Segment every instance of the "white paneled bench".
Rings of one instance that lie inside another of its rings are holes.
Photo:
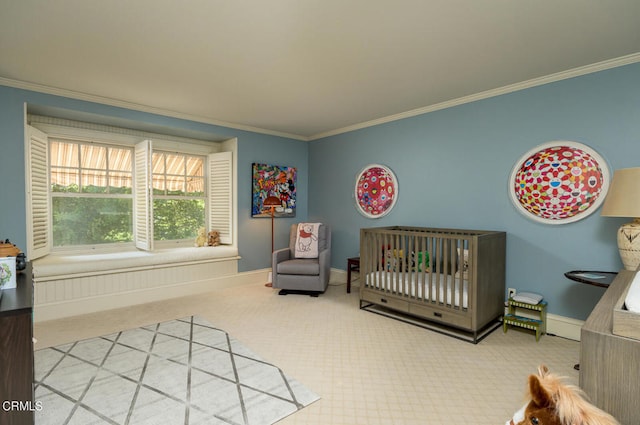
[[[237,248],[229,246],[210,247],[186,247],[156,250],[152,252],[135,250],[119,252],[94,254],[52,255],[33,261],[34,285],[35,320],[40,321],[53,319],[199,293],[234,285],[239,257]]]

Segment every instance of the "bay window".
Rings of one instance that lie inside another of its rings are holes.
[[[221,143],[189,143],[171,141],[169,137],[153,142],[149,139],[142,140],[139,134],[125,135],[100,131],[62,130],[44,125],[46,133],[28,125],[26,132],[28,249],[31,260],[47,254],[52,250],[87,249],[98,250],[111,247],[128,246],[150,251],[154,249],[154,242],[192,246],[199,228],[220,231],[222,244],[233,244],[232,155],[230,151],[214,152],[221,150]],[[87,137],[87,134],[99,134],[99,137]]]

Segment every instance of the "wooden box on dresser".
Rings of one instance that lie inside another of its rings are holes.
[[[580,386],[586,393],[594,404],[613,415],[623,425],[636,425],[640,424],[640,355],[640,340],[620,336],[613,333],[613,312],[616,302],[631,284],[636,272],[626,270],[622,270],[606,291],[584,324],[581,331],[580,368]]]
[[[34,416],[35,404],[33,400],[34,361],[33,346],[33,283],[30,263],[27,268],[17,275],[17,285],[15,289],[4,289],[0,304],[0,425],[34,424]]]

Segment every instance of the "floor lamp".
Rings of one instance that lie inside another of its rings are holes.
[[[269,196],[264,200],[263,205],[265,207],[270,207],[271,225],[271,255],[274,251],[274,212],[275,208],[282,205],[281,200],[277,197],[273,196]],[[272,287],[272,283],[270,281],[264,285],[267,287]]]

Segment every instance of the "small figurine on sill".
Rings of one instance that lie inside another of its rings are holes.
[[[207,243],[207,236],[205,227],[200,227],[202,228],[199,228],[197,236],[195,240],[195,246],[198,247],[202,247],[206,245]]]
[[[220,245],[220,232],[216,230],[213,230],[208,233],[208,246],[216,246]]]

